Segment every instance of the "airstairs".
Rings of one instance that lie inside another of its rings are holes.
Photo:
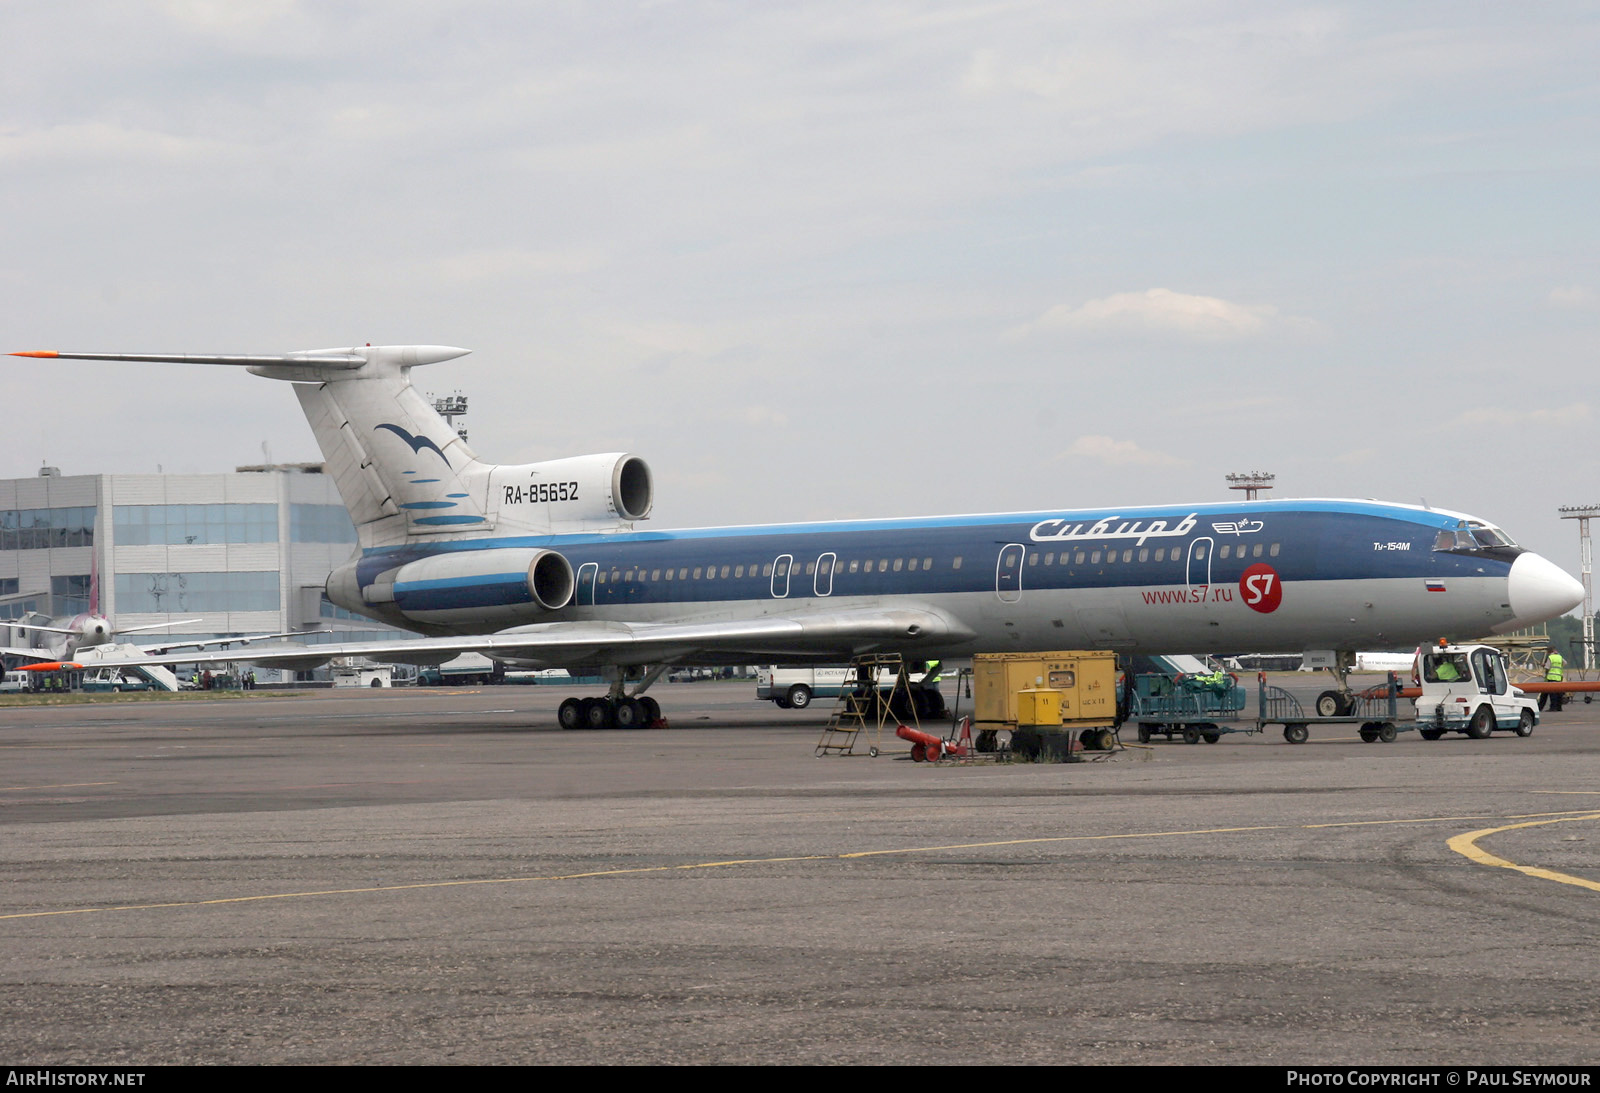
[[[906,710],[906,722],[920,729],[903,659],[899,654],[873,654],[855,658],[850,662],[855,674],[855,686],[842,691],[816,745],[815,754],[820,757],[826,754],[852,755],[860,746],[873,758],[879,754],[886,725],[890,726],[890,736],[902,721],[894,711]],[[884,683],[885,673],[892,677],[892,683]]]

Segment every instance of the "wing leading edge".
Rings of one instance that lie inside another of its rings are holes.
[[[344,657],[366,657],[394,663],[438,663],[471,651],[501,659],[557,667],[594,663],[628,666],[676,662],[697,657],[792,657],[798,659],[844,661],[867,652],[965,644],[977,638],[975,632],[940,610],[910,607],[771,616],[755,619],[678,623],[564,622],[531,625],[488,635],[327,644],[249,650],[107,658],[99,662],[132,665],[249,662],[264,666],[304,667]]]

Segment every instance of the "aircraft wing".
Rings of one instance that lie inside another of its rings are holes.
[[[215,645],[225,646],[236,645],[244,645],[267,640],[302,637],[308,634],[332,633],[332,630],[322,629],[247,635],[235,637],[222,637],[189,641],[175,640],[153,645],[138,647],[139,654],[161,655],[173,649],[184,648],[199,649]],[[183,635],[172,635],[176,639]],[[121,633],[128,633],[133,631],[121,631]],[[190,660],[196,659],[191,655]]]
[[[22,647],[0,647],[0,654],[7,656],[17,657],[36,662],[54,661],[60,659],[58,654],[46,649]]]
[[[267,649],[107,657],[102,662],[129,665],[246,662],[267,666],[304,667],[336,658],[361,657],[396,663],[440,663],[470,651],[505,660],[554,667],[599,663],[627,666],[666,663],[737,663],[740,657],[842,662],[873,651],[902,651],[920,645],[945,647],[973,640],[977,635],[952,617],[932,608],[899,607],[799,613],[748,619],[658,623],[590,622],[558,622],[520,627],[495,634],[310,645],[285,644]]]

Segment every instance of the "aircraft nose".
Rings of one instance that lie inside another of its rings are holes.
[[[1510,622],[1495,627],[1496,632],[1510,632],[1559,616],[1582,602],[1584,593],[1582,584],[1558,566],[1537,554],[1523,553],[1514,560],[1508,576],[1508,596],[1514,618]]]

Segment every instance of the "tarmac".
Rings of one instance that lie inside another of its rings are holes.
[[[746,682],[657,685],[670,729],[562,733],[554,716],[565,689],[538,686],[257,693],[228,701],[1,707],[0,1064],[363,1063],[1027,1063],[1360,1065],[1593,1064],[1600,1052],[1594,980],[1600,929],[1600,703],[1550,715],[1532,735],[1361,743],[1351,726],[1317,728],[1301,747],[1272,732],[1194,745],[1159,740],[1087,764],[911,763],[904,743],[885,736],[880,757],[812,755],[828,705],[777,711]]]

